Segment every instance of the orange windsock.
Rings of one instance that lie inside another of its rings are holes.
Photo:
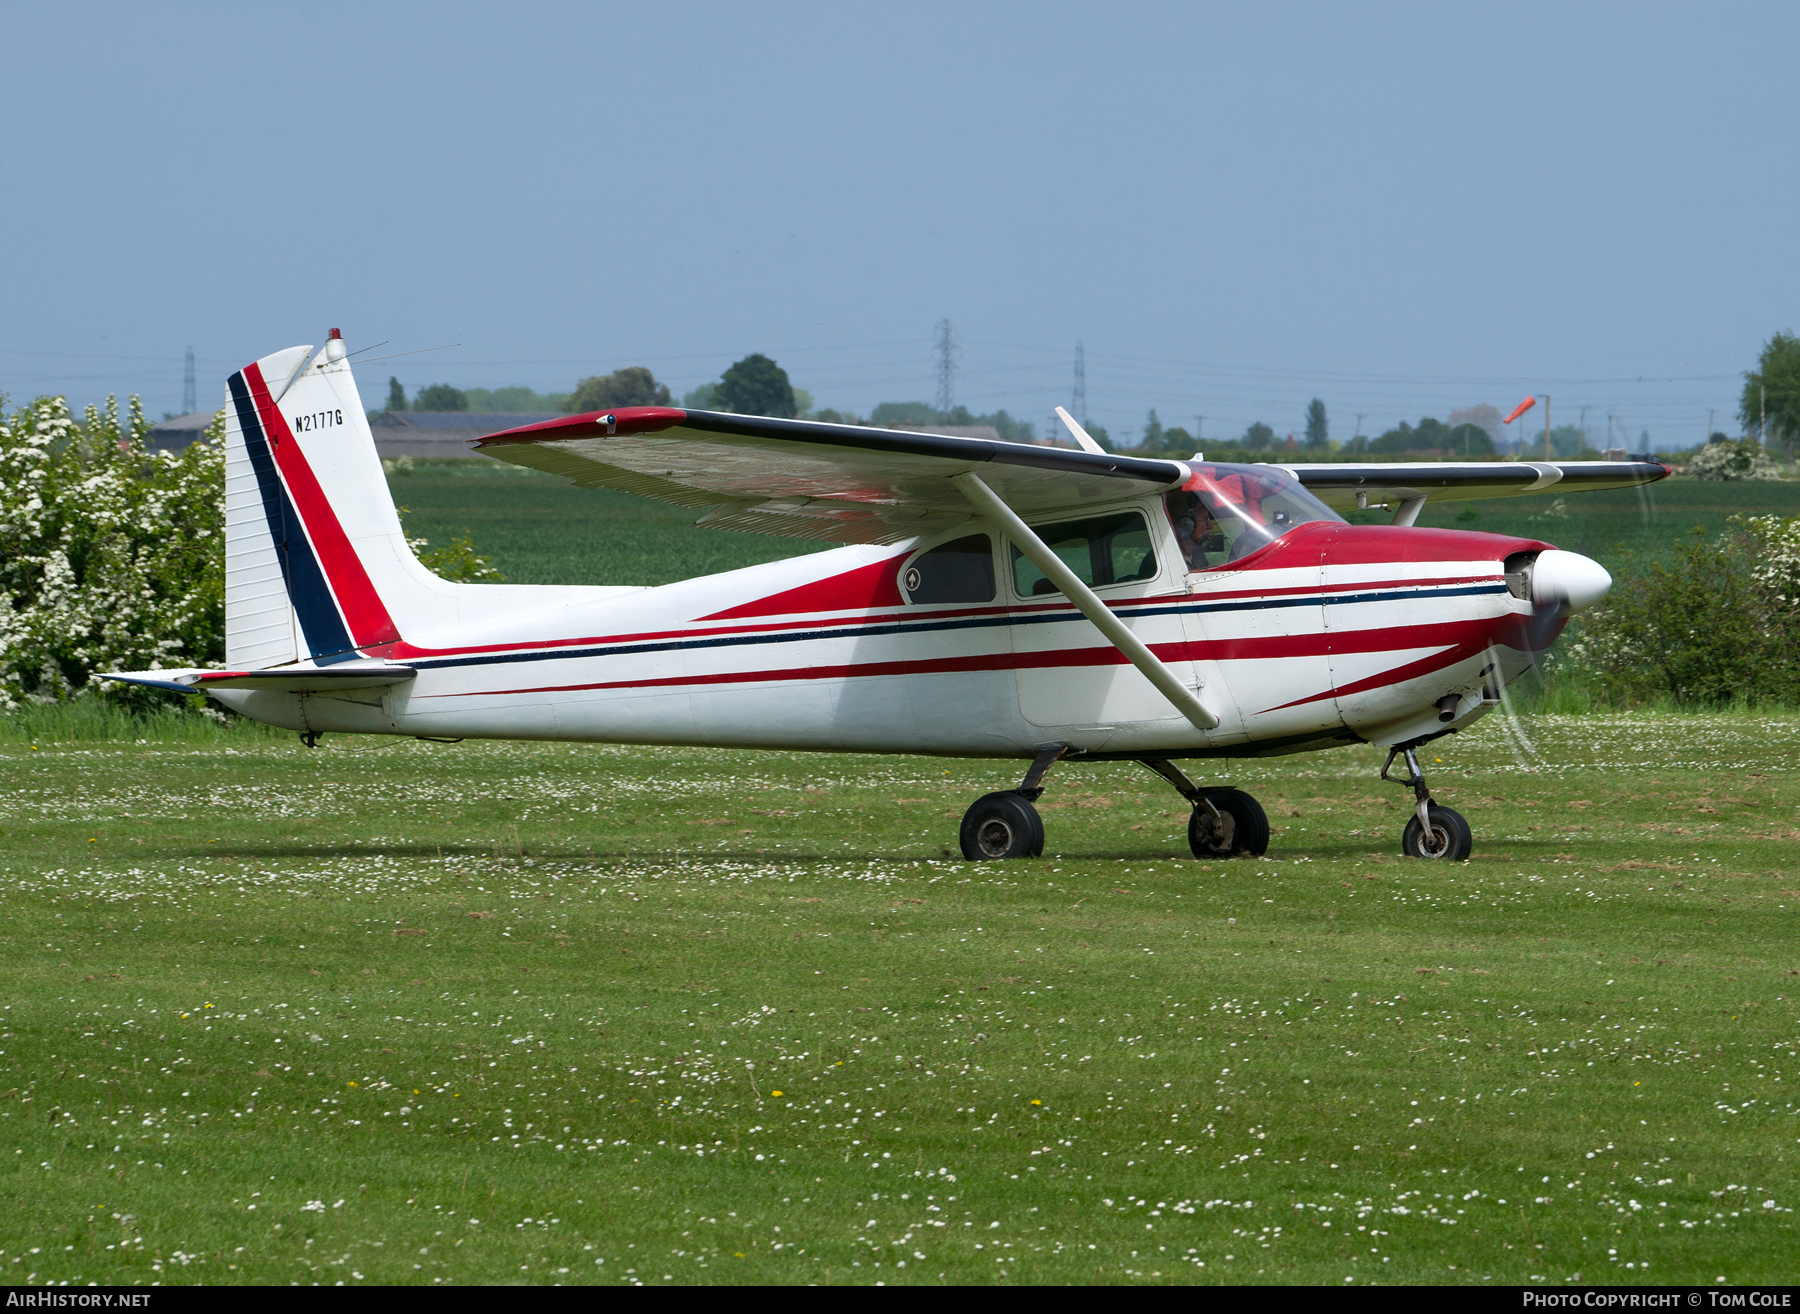
[[[1528,396],[1515,407],[1511,413],[1507,415],[1503,421],[1504,424],[1509,424],[1515,419],[1534,406],[1536,400],[1536,396]]]

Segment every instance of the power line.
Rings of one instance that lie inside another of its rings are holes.
[[[1084,428],[1088,428],[1089,420],[1087,408],[1087,398],[1084,345],[1079,339],[1075,348],[1072,401],[1071,410]]]

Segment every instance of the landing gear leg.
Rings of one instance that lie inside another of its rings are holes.
[[[1041,818],[1033,805],[1043,794],[1042,782],[1051,766],[1070,751],[1065,743],[1042,748],[1017,789],[989,794],[977,800],[964,815],[960,831],[960,845],[965,860],[976,861],[1041,856],[1045,838]]]
[[[1194,805],[1189,825],[1190,848],[1198,859],[1241,855],[1260,856],[1266,852],[1269,838],[1268,820],[1260,804],[1247,793],[1231,788],[1203,790],[1196,786],[1169,760],[1145,759],[1144,764],[1165,779]]]
[[[1403,835],[1402,850],[1404,856],[1464,861],[1469,857],[1472,847],[1472,833],[1466,820],[1454,810],[1437,805],[1432,799],[1416,757],[1416,742],[1391,749],[1380,779],[1412,789],[1415,800],[1415,816],[1408,823]],[[1409,771],[1409,778],[1397,779],[1388,774],[1395,757],[1403,757]]]

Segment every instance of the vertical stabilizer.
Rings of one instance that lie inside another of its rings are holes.
[[[256,669],[309,657],[321,664],[347,660],[453,620],[460,588],[432,574],[419,563],[405,540],[338,330],[333,330],[324,350],[313,356],[311,347],[295,347],[262,359],[230,377],[227,402],[227,660],[234,669]]]

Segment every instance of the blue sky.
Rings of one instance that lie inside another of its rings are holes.
[[[645,363],[680,393],[752,350],[774,355],[821,404],[865,412],[878,402],[933,395],[932,326],[949,317],[961,348],[957,400],[1039,421],[1070,395],[1073,346],[1086,344],[1089,414],[1122,439],[1140,432],[1147,410],[1218,436],[1263,419],[1285,434],[1319,395],[1339,438],[1485,400],[1505,410],[1526,393],[1551,393],[1554,417],[1684,445],[1732,422],[1740,376],[1770,332],[1794,327],[1800,194],[1791,148],[1797,95],[1777,56],[1800,47],[1800,9],[1774,5],[581,4],[290,6],[25,5],[5,4],[6,229],[0,387],[13,397],[139,392],[153,413],[180,409],[183,351],[196,350],[204,406],[245,361],[338,327],[371,356],[461,344],[366,365],[364,398],[379,405],[390,371],[404,382],[567,389],[577,376]]]

